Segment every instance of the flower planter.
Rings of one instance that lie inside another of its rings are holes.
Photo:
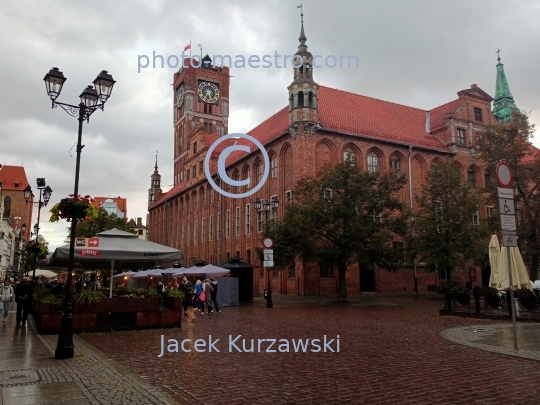
[[[160,297],[152,297],[150,298],[102,298],[99,302],[90,304],[85,303],[83,304],[79,304],[75,303],[74,308],[74,313],[117,313],[136,312],[159,311]]]
[[[530,295],[530,296],[525,297],[518,300],[520,306],[526,311],[534,311],[537,307],[537,301],[535,296],[534,295]]]
[[[484,297],[484,300],[487,306],[492,309],[498,309],[501,305],[502,304],[500,295],[498,294],[489,294]]]
[[[460,294],[455,295],[455,298],[458,304],[462,306],[467,305],[468,305],[470,301],[470,297],[469,294],[460,293]]]
[[[183,311],[182,298],[174,297],[166,297],[165,299],[165,303],[166,307],[173,311]]]

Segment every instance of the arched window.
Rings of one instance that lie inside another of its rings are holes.
[[[208,127],[207,123],[204,123],[204,132],[207,132],[208,128]]]
[[[10,196],[6,196],[4,199],[4,217],[9,217],[10,215],[11,202],[11,198]]]
[[[308,94],[308,105],[309,107],[313,107],[313,93],[310,91]]]
[[[372,173],[377,173],[380,171],[379,168],[379,158],[376,154],[371,154],[367,156],[367,159],[368,171]]]

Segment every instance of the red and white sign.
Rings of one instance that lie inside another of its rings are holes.
[[[509,187],[512,183],[513,177],[512,179],[512,174],[510,166],[506,163],[506,162],[502,161],[497,164],[496,171],[497,179],[499,183],[502,187]]]
[[[99,257],[99,252],[98,250],[90,249],[83,249],[85,250],[81,250],[79,253],[80,256],[91,257]]]
[[[89,238],[88,242],[88,246],[94,248],[99,247],[99,238],[95,237],[91,238]]]
[[[273,247],[274,245],[274,240],[272,238],[266,237],[262,240],[263,246],[267,249],[269,249]]]

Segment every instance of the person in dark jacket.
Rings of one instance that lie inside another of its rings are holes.
[[[158,294],[162,295],[163,294],[164,286],[162,282],[160,281],[159,281],[156,288]]]
[[[211,277],[210,280],[211,284],[213,288],[213,292],[211,294],[211,299],[213,303],[216,310],[217,314],[220,314],[220,312],[217,301],[218,285],[218,284],[217,280],[213,277]]]
[[[184,295],[183,299],[182,297],[184,312],[184,316],[187,316],[187,307],[192,293],[193,287],[192,283],[188,281],[186,277],[184,276],[179,288],[180,290]]]
[[[30,282],[28,277],[24,277],[21,283],[16,286],[15,291],[15,300],[17,304],[16,317],[17,325],[25,325],[30,310],[33,297],[33,286]]]

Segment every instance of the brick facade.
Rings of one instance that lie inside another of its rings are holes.
[[[307,175],[312,175],[327,162],[341,162],[352,154],[357,164],[365,170],[399,170],[410,179],[413,195],[420,192],[430,166],[443,156],[452,156],[462,170],[464,178],[474,181],[476,188],[484,187],[486,181],[495,181],[495,176],[486,172],[477,160],[471,146],[485,124],[495,123],[495,119],[491,113],[491,97],[475,85],[458,92],[458,98],[430,111],[404,106],[322,86],[313,81],[313,71],[309,68],[312,58],[306,47],[303,26],[298,54],[304,59],[304,69],[293,69],[293,81],[289,88],[289,105],[248,133],[263,144],[270,157],[270,174],[262,189],[248,198],[232,198],[221,196],[209,184],[202,169],[207,149],[222,135],[227,134],[229,69],[210,65],[210,69],[185,68],[174,76],[174,149],[174,188],[162,194],[156,165],[149,194],[149,240],[183,250],[185,254],[184,265],[189,266],[195,260],[202,260],[219,265],[236,255],[256,266],[254,277],[255,293],[266,288],[267,272],[261,272],[261,264],[254,250],[260,245],[265,218],[258,215],[253,204],[256,197],[267,200],[276,195],[281,203],[272,216],[281,217],[297,181]],[[317,263],[305,263],[298,261],[295,268],[270,273],[273,293],[298,295],[336,295],[337,271],[323,274]],[[413,268],[404,268],[395,273],[380,269],[361,269],[356,264],[347,271],[347,289],[351,296],[363,291],[394,292],[414,292]],[[229,192],[245,192],[258,183],[262,158],[261,152],[252,148],[250,153],[233,152],[226,161],[227,173],[232,180],[251,178],[250,186],[234,187],[215,180]],[[219,84],[220,96],[218,104],[209,107],[197,99],[197,89],[201,79]],[[420,293],[437,283],[437,274],[424,272],[423,267],[418,266],[418,283]],[[223,141],[211,157],[210,168],[215,176],[219,153],[233,142]],[[403,189],[403,201],[409,205],[409,182]],[[464,282],[469,280],[469,271],[455,274]],[[479,209],[479,221],[487,218],[486,206]],[[481,285],[481,275],[477,268],[474,285]],[[183,99],[179,100],[177,91],[183,84]]]

